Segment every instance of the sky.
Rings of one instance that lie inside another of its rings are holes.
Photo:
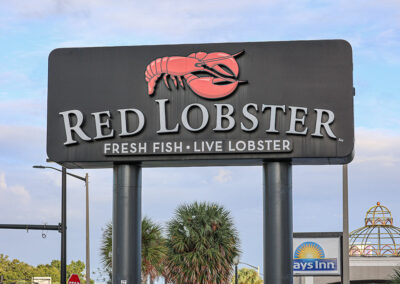
[[[395,225],[400,225],[400,174],[400,2],[396,0],[311,1],[303,0],[240,1],[214,0],[191,1],[73,0],[0,0],[0,223],[57,224],[60,220],[60,176],[58,172],[31,168],[36,164],[46,164],[46,141],[47,60],[51,50],[61,47],[104,46],[193,43],[327,39],[345,39],[353,46],[355,101],[355,158],[349,166],[349,199],[350,231],[362,226],[365,212],[378,201],[392,210]],[[172,218],[175,208],[180,204],[195,201],[217,202],[230,210],[240,235],[242,255],[240,260],[262,268],[262,167],[205,167],[201,168],[155,168],[143,170],[143,214],[163,225]],[[293,171],[293,212],[295,232],[342,231],[342,191],[341,166],[294,166]],[[90,179],[91,268],[94,280],[101,266],[99,251],[103,226],[112,219],[112,169],[99,170],[72,170],[76,174],[83,175],[88,171]],[[0,252],[31,264],[47,263],[60,257],[60,235],[56,232],[1,230],[0,235]],[[68,260],[85,260],[85,207],[84,182],[68,178]]]

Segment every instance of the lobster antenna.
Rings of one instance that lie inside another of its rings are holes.
[[[233,55],[232,56],[232,57],[236,57],[241,55],[246,51],[244,50],[241,51]]]

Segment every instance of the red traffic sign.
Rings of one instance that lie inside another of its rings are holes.
[[[68,282],[68,284],[80,284],[81,282],[78,275],[76,274],[72,274],[69,279]]]

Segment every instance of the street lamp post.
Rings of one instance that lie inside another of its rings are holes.
[[[233,260],[233,262],[235,266],[235,284],[238,284],[238,268],[239,260],[240,262],[239,256],[235,256]]]
[[[238,256],[236,256],[235,258],[234,256],[233,262],[235,266],[235,284],[238,284],[238,265],[241,264],[246,265],[252,268],[257,270],[257,275],[260,276],[260,268],[250,264],[242,262],[240,262],[240,260]]]
[[[260,268],[258,265],[257,267],[253,265],[246,263],[242,262],[238,262],[241,264],[246,265],[252,268],[257,270],[257,271],[258,276],[260,276]]]
[[[65,284],[67,280],[66,277],[66,226],[67,222],[66,207],[66,176],[68,175],[83,181],[85,182],[86,196],[86,283],[90,284],[90,246],[89,223],[89,177],[87,173],[86,173],[85,177],[83,177],[67,172],[65,167],[62,167],[62,170],[54,167],[46,166],[36,165],[32,168],[44,169],[49,168],[58,171],[62,173],[62,198],[61,221],[61,280],[61,284]]]

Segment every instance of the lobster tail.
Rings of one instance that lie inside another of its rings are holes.
[[[160,76],[161,75],[157,75],[148,80],[148,95],[152,95],[154,93],[155,87],[156,82]],[[146,79],[147,81],[147,78]]]
[[[151,95],[154,93],[154,90],[156,82],[161,75],[161,74],[166,73],[167,69],[167,63],[169,59],[169,57],[165,57],[161,58],[158,58],[154,60],[149,64],[147,65],[145,73],[145,78],[148,83],[148,94]]]

